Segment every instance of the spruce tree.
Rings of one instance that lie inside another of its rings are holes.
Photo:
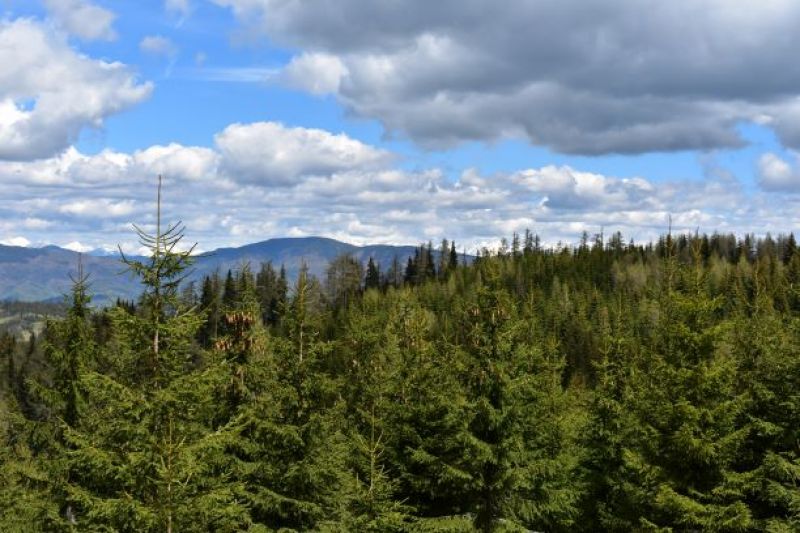
[[[380,271],[378,267],[371,256],[368,261],[365,278],[364,286],[366,290],[372,289],[376,289],[380,288],[381,282],[381,278]]]
[[[470,527],[468,497],[473,478],[470,471],[471,458],[465,446],[470,442],[468,404],[459,377],[463,367],[452,348],[437,347],[432,338],[435,321],[433,314],[422,306],[409,289],[404,289],[397,297],[389,318],[389,339],[394,338],[395,348],[388,344],[386,349],[399,352],[397,369],[389,378],[387,388],[390,392],[386,418],[388,444],[392,475],[397,479],[399,499],[413,509],[415,517],[411,530],[427,531],[444,530],[448,527]]]
[[[736,326],[733,330],[735,352],[740,362],[739,381],[749,396],[747,414],[750,421],[748,434],[737,461],[738,472],[728,476],[728,492],[737,495],[745,501],[754,519],[754,529],[769,531],[794,531],[800,528],[800,451],[797,446],[800,424],[800,354],[798,350],[800,335],[800,323],[795,316],[780,316],[764,288],[764,282],[756,272],[754,296],[737,310]]]
[[[24,418],[13,397],[6,398],[0,397],[0,481],[0,531],[17,532],[56,530],[54,526],[62,520],[58,503],[53,497],[53,475],[57,476],[61,473],[51,471],[48,464],[37,456],[36,449],[41,443],[36,426]]]
[[[342,393],[346,403],[346,427],[351,449],[348,460],[354,487],[352,498],[348,505],[350,517],[347,528],[351,530],[380,532],[403,531],[407,525],[409,509],[401,501],[398,493],[399,485],[391,470],[390,457],[391,426],[389,416],[396,398],[393,393],[399,364],[399,353],[395,335],[390,324],[391,316],[383,307],[383,295],[369,291],[358,304],[351,306],[337,348],[337,360],[342,361],[344,384]]]
[[[721,301],[707,296],[705,278],[696,248],[693,269],[683,268],[677,265],[671,252],[667,251],[664,286],[659,297],[659,315],[645,346],[634,378],[630,380],[630,397],[625,406],[633,416],[634,430],[624,444],[625,476],[614,481],[625,486],[624,505],[611,512],[640,528],[673,528],[715,530],[745,530],[753,525],[751,513],[736,494],[726,490],[727,480],[735,471],[735,461],[747,432],[743,419],[747,400],[737,387],[737,362],[723,340],[727,325],[717,320]]]
[[[53,377],[53,386],[51,390],[40,389],[51,411],[50,415],[62,421],[70,428],[78,425],[85,398],[85,392],[81,388],[79,376],[91,368],[94,362],[96,350],[90,319],[91,313],[89,306],[91,298],[88,294],[88,276],[84,273],[82,263],[79,257],[77,277],[73,278],[70,306],[64,319],[51,322],[46,329],[45,340],[45,356]]]
[[[71,446],[64,433],[82,429],[84,412],[86,408],[88,392],[81,377],[96,367],[97,350],[91,325],[90,297],[88,293],[88,277],[83,270],[82,260],[79,255],[77,274],[73,281],[67,314],[63,319],[50,321],[47,325],[44,335],[44,354],[48,378],[30,382],[33,396],[42,409],[41,420],[39,430],[49,436],[46,446],[39,452],[39,466],[49,472],[51,482],[50,491],[60,507],[61,523],[74,523],[74,509],[67,495],[67,488],[70,483],[71,473],[66,457],[71,450]],[[57,527],[57,521],[50,527]]]
[[[206,348],[210,347],[212,342],[217,337],[219,330],[220,310],[219,276],[216,272],[211,275],[204,277],[202,285],[199,303],[201,311],[205,314],[205,320],[198,332],[197,338],[199,343]]]
[[[161,182],[159,178],[155,233],[150,234],[136,227],[141,243],[151,249],[150,257],[141,261],[122,256],[126,265],[141,281],[144,291],[136,315],[117,308],[111,313],[114,335],[106,355],[111,370],[107,374],[89,370],[79,377],[88,399],[80,427],[66,430],[70,473],[66,499],[74,510],[74,521],[80,529],[111,529],[121,531],[196,531],[239,528],[246,515],[227,487],[208,472],[211,465],[204,457],[214,451],[216,438],[200,415],[209,409],[205,406],[212,398],[201,371],[196,369],[193,341],[203,319],[192,309],[181,308],[177,290],[191,262],[191,248],[182,252],[178,248],[183,238],[183,224],[171,224],[165,231],[161,225]]]
[[[562,416],[567,404],[561,385],[562,362],[556,343],[531,333],[533,316],[520,317],[519,310],[508,293],[500,284],[496,264],[486,263],[481,271],[483,280],[465,303],[464,316],[465,339],[462,345],[465,369],[464,382],[469,411],[469,443],[464,451],[472,457],[467,467],[471,476],[468,497],[477,530],[490,532],[515,523],[517,527],[559,529],[571,527],[577,512],[580,488],[571,485],[577,465]]]
[[[345,439],[341,431],[336,390],[333,381],[321,370],[331,346],[320,339],[318,287],[308,276],[306,269],[302,269],[284,315],[285,338],[270,338],[268,352],[254,360],[250,369],[261,373],[249,394],[248,401],[242,404],[233,424],[239,438],[229,443],[229,450],[237,465],[237,475],[243,486],[240,496],[248,506],[252,523],[271,529],[306,530],[332,530],[344,519],[347,499],[347,475],[344,467]]]
[[[16,364],[15,360],[16,354],[16,338],[7,331],[3,331],[0,335],[0,358],[3,368],[2,367],[3,378],[2,382],[3,386],[0,390],[0,396],[5,395],[11,395],[16,396],[15,388],[17,383],[16,378]]]

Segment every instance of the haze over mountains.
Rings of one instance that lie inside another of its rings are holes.
[[[331,239],[318,237],[300,238],[276,238],[235,248],[222,248],[198,256],[190,279],[199,279],[217,269],[223,273],[230,269],[234,270],[249,262],[256,269],[260,263],[270,261],[278,268],[284,264],[290,281],[294,279],[301,265],[305,262],[312,274],[322,277],[329,262],[339,255],[349,254],[365,264],[370,257],[387,269],[396,255],[404,264],[414,253],[416,247],[383,245],[357,246]],[[0,300],[38,301],[59,300],[68,292],[71,284],[70,274],[74,276],[77,269],[79,253],[55,246],[32,248],[0,245]],[[91,289],[94,302],[100,304],[120,298],[133,299],[140,293],[140,285],[128,274],[118,257],[84,254],[82,259],[85,271],[90,275]]]

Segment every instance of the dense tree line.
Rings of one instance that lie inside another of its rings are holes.
[[[0,470],[0,531],[88,531],[800,531],[800,256],[793,236],[667,235],[652,244],[625,242],[621,235],[584,237],[578,246],[543,247],[537,235],[526,233],[472,258],[457,254],[454,242],[422,245],[406,263],[363,265],[347,255],[334,260],[321,281],[303,269],[294,281],[271,263],[212,275],[196,285],[183,283],[192,256],[178,250],[180,225],[139,236],[152,252],[148,261],[125,261],[142,282],[142,297],[104,309],[93,309],[86,277],[77,275],[64,319],[51,320],[42,336],[26,341],[0,335]]]

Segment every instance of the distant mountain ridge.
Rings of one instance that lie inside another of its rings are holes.
[[[222,248],[197,256],[190,279],[198,279],[217,270],[224,274],[228,269],[235,270],[249,262],[254,270],[263,262],[271,262],[276,268],[285,267],[290,280],[294,279],[302,264],[306,264],[312,274],[322,277],[329,262],[341,254],[349,254],[365,264],[371,256],[386,271],[396,256],[404,264],[415,252],[416,246],[369,245],[359,246],[323,237],[303,237],[299,238],[277,238],[233,248]],[[69,292],[71,284],[70,276],[77,271],[79,253],[52,245],[39,248],[31,248],[0,245],[0,300],[37,301],[58,301]],[[120,298],[132,299],[138,296],[141,289],[137,281],[124,272],[126,267],[113,255],[95,255],[82,253],[83,269],[90,275],[91,291],[95,302],[100,304]]]

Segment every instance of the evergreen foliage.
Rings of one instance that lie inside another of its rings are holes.
[[[197,287],[183,283],[193,261],[180,223],[161,228],[160,199],[153,232],[136,229],[150,257],[123,261],[142,282],[142,298],[105,309],[92,309],[89,280],[78,272],[63,319],[49,320],[43,333],[22,338],[0,332],[0,530],[5,531],[700,531],[797,531],[800,524],[800,258],[794,236],[667,235],[652,244],[626,243],[621,234],[585,234],[578,247],[544,247],[538,235],[527,232],[473,258],[459,257],[453,241],[421,245],[406,264],[380,265],[343,256],[332,263],[322,283],[303,269],[291,286],[284,269],[267,264],[208,275]]]

